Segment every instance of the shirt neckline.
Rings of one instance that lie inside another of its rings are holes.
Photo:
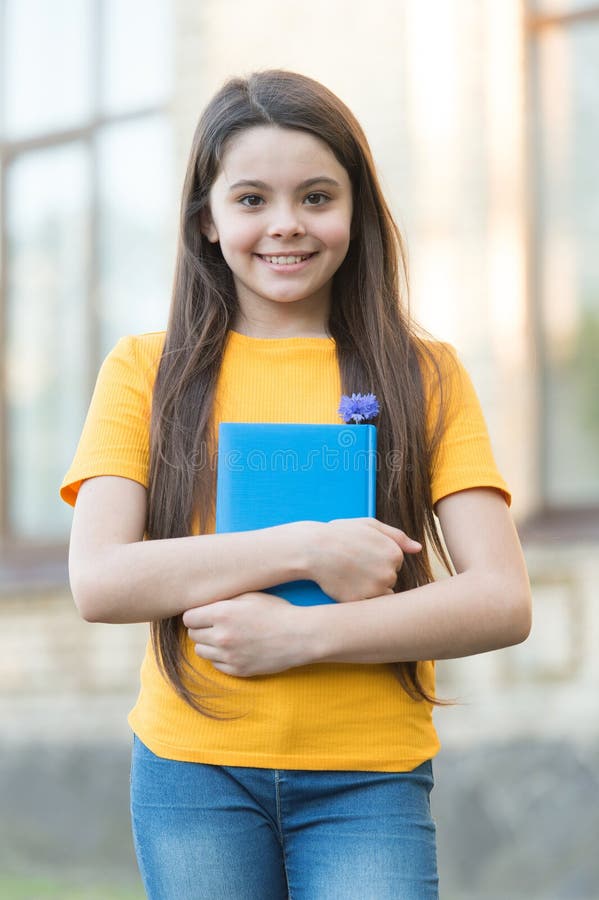
[[[334,338],[325,336],[291,336],[272,338],[267,338],[250,336],[229,328],[228,335],[230,341],[250,347],[262,348],[291,346],[294,347],[304,346],[309,347],[320,347],[324,349],[329,349],[334,348],[335,344]]]

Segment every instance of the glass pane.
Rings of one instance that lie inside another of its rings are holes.
[[[168,119],[154,115],[146,119],[108,127],[99,135],[100,249],[100,293],[101,347],[106,354],[119,337],[126,334],[165,329],[168,315],[175,250],[177,197],[173,189],[171,131]]]
[[[599,24],[569,29],[551,29],[539,39],[540,129],[540,207],[538,214],[540,249],[540,278],[543,330],[546,400],[546,488],[549,501],[559,504],[599,502],[599,253],[599,213],[597,167],[599,156],[599,82],[596,75],[599,56]]]
[[[77,125],[91,114],[92,91],[91,0],[5,0],[4,70],[3,74],[4,94],[3,98],[4,112],[3,132],[7,138],[14,139]]]
[[[102,106],[105,113],[125,112],[140,106],[163,103],[169,98],[171,91],[172,71],[171,4],[166,0],[105,0],[103,8],[103,32],[104,60],[102,68]]]
[[[597,8],[598,4],[592,0],[533,0],[529,5],[532,12],[546,14],[565,14],[593,8]]]
[[[563,15],[567,13],[580,12],[589,9],[597,9],[598,4],[590,1],[592,0],[533,0],[531,5],[533,12],[542,13],[545,15]]]
[[[46,540],[65,538],[72,514],[58,496],[58,487],[74,451],[88,401],[84,319],[86,287],[86,243],[89,178],[85,148],[78,143],[60,148],[33,152],[19,158],[7,171],[8,298],[6,348],[8,422],[8,502],[12,530],[21,538]]]

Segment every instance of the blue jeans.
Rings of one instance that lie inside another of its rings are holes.
[[[341,771],[284,770],[171,761],[157,756],[134,736],[131,773],[131,809],[134,845],[148,900],[438,900],[435,825],[430,812],[429,795],[433,785],[432,765],[429,760],[408,773]]]

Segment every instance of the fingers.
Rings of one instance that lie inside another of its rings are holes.
[[[187,631],[189,639],[196,644],[199,644],[205,642],[210,642],[210,633],[211,629],[197,629],[188,629]]]
[[[186,611],[182,617],[185,628],[186,627],[189,640],[194,644],[195,653],[199,656],[212,661],[219,661],[218,652],[215,647],[204,642],[208,640],[211,632],[214,626],[212,621],[208,620],[206,607],[198,607]]]
[[[422,549],[422,544],[419,542],[406,536],[407,542],[410,542],[402,545],[403,553],[419,553]]]
[[[224,663],[222,655],[218,649],[210,645],[199,643],[195,643],[194,647],[194,651],[197,656],[215,663]]]
[[[221,663],[225,661],[222,658],[222,649],[208,642],[213,628],[212,624],[204,627],[188,627],[187,632],[189,640],[194,644],[194,653],[198,656],[214,663]],[[195,609],[187,612],[193,613]]]
[[[235,667],[224,659],[222,654],[218,648],[205,644],[197,643],[194,647],[194,651],[197,656],[208,661],[219,671],[225,674],[234,676],[239,674]]]
[[[182,617],[183,623],[187,629],[198,628],[203,628],[212,627],[214,618],[214,609],[210,610],[208,606],[202,606],[187,610]]]
[[[378,529],[391,538],[397,543],[403,552],[412,553],[419,552],[422,548],[422,544],[408,536],[405,532],[398,528],[389,525],[375,518],[373,521]]]

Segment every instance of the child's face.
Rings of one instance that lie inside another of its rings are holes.
[[[274,312],[272,304],[301,304],[303,312],[324,324],[328,315],[333,276],[345,258],[349,246],[352,214],[352,191],[349,177],[326,143],[306,132],[272,126],[257,126],[245,130],[231,140],[225,152],[220,172],[209,193],[209,205],[201,229],[211,243],[219,242],[224,258],[232,271],[242,314],[261,317]],[[303,257],[290,261],[286,257]]]

